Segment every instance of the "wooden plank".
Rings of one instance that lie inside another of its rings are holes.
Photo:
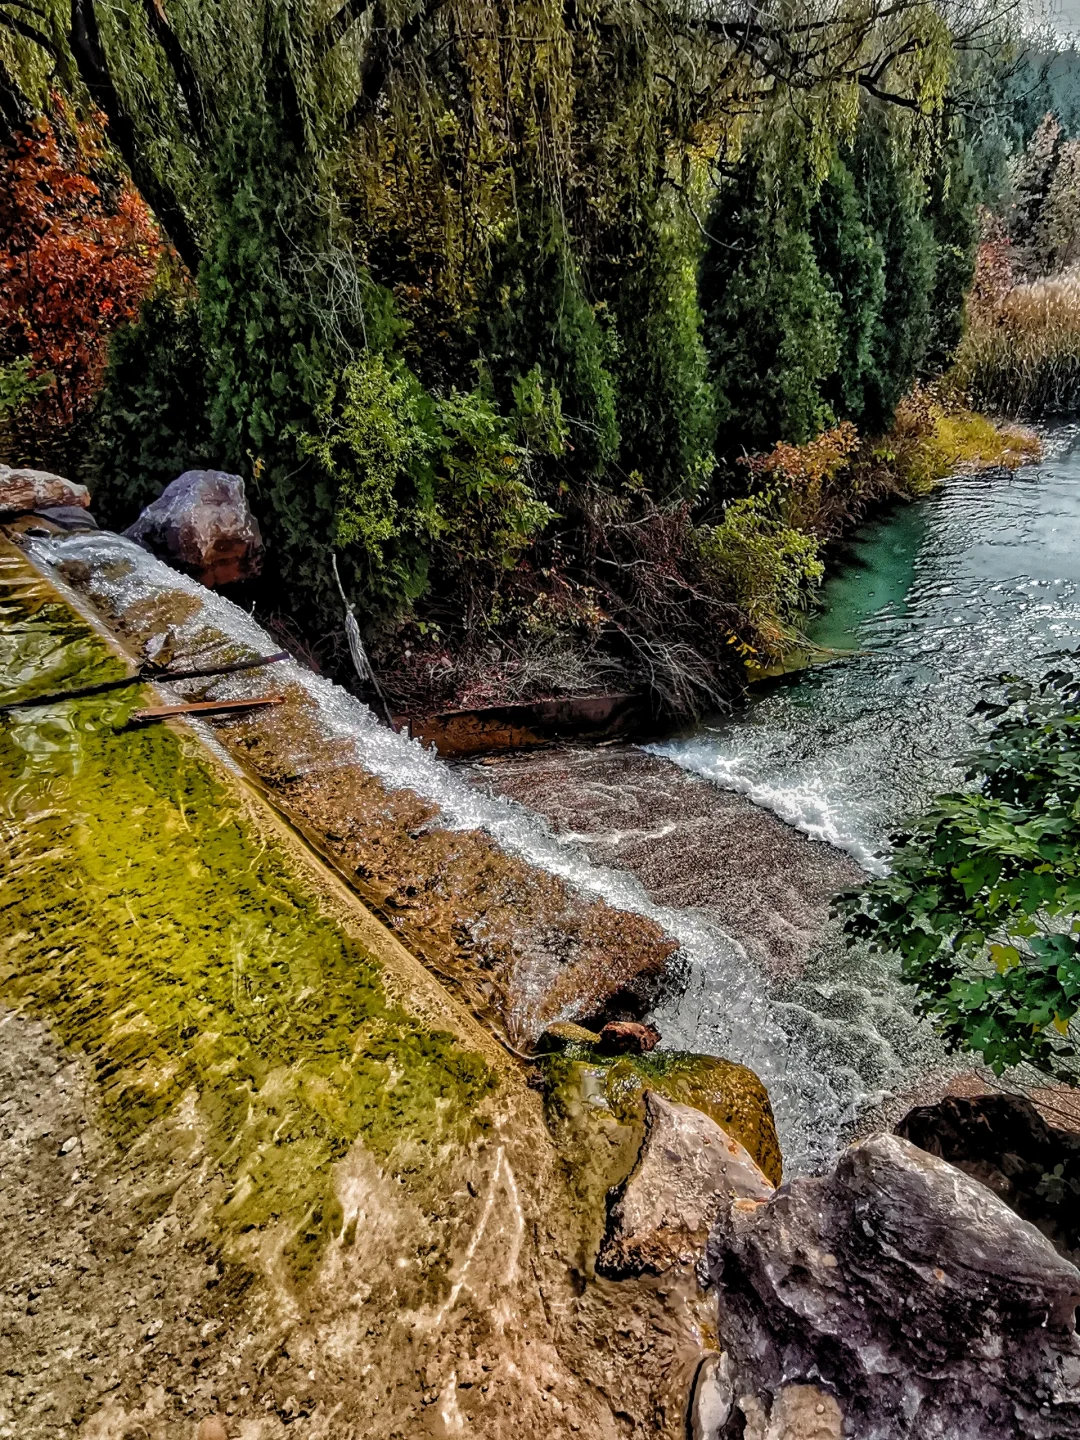
[[[142,723],[189,715],[209,715],[277,705],[283,703],[285,697],[281,694],[246,699],[192,702],[144,709],[133,712],[130,718],[132,723]]]

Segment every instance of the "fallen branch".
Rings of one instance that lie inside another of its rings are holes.
[[[269,656],[222,665],[178,671],[163,670],[150,665],[144,665],[135,674],[66,691],[56,692],[0,704],[0,713],[25,708],[44,706],[69,700],[87,698],[144,683],[165,683],[230,674],[279,662],[290,658],[288,652],[282,651]]]
[[[187,715],[210,715],[278,705],[284,702],[283,694],[245,699],[194,702],[150,708],[134,711],[130,718],[129,724],[142,724]]]

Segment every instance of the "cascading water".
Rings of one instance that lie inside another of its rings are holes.
[[[957,477],[938,495],[867,527],[852,547],[853,563],[826,586],[825,607],[811,634],[816,643],[857,653],[766,691],[739,717],[650,748],[691,772],[744,793],[796,826],[873,866],[890,827],[955,778],[972,733],[968,716],[985,676],[1035,667],[1041,653],[1080,643],[1080,447],[1015,475]],[[723,1054],[753,1067],[770,1087],[789,1173],[820,1168],[865,1111],[945,1060],[935,1039],[914,1016],[891,965],[827,940],[802,976],[784,981],[765,975],[709,916],[695,909],[655,904],[634,873],[592,862],[580,836],[558,836],[532,811],[489,794],[425,749],[377,724],[368,709],[339,688],[293,664],[281,678],[303,685],[317,702],[325,732],[349,744],[357,761],[390,786],[411,788],[440,805],[445,826],[484,829],[508,850],[616,906],[652,917],[679,941],[688,977],[686,988],[658,1016],[667,1045]],[[200,619],[245,643],[264,650],[271,641],[243,611],[177,576],[125,541],[98,535],[38,545],[40,560],[85,559],[97,565],[100,586],[149,600],[164,587],[188,586],[201,602]],[[242,695],[252,682],[240,675],[217,691]]]
[[[420,745],[378,723],[368,708],[342,689],[291,661],[275,668],[275,686],[302,685],[316,708],[320,732],[339,746],[343,764],[348,755],[391,788],[409,788],[436,803],[447,828],[484,829],[505,849],[561,877],[582,893],[603,898],[613,906],[651,917],[678,941],[689,981],[681,1003],[660,1022],[668,1045],[720,1054],[751,1066],[769,1086],[788,1173],[823,1167],[869,1097],[904,1072],[900,1046],[883,1025],[868,1032],[866,1012],[848,1007],[849,1016],[830,993],[808,1021],[818,998],[809,991],[807,1001],[776,992],[760,969],[707,914],[652,902],[638,878],[628,871],[592,863],[582,845],[564,842],[532,811],[483,792],[463,774]],[[45,568],[72,567],[91,577],[82,588],[109,612],[155,608],[169,595],[180,601],[167,625],[180,655],[205,657],[208,635],[266,653],[277,646],[241,608],[176,573],[127,540],[105,533],[34,542],[33,555]],[[223,678],[214,688],[219,699],[256,693],[266,683],[251,671]],[[911,1029],[910,1016],[896,1006],[902,1024]]]

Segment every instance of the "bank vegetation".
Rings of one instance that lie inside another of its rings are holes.
[[[669,718],[723,704],[738,686],[743,659],[768,662],[795,642],[830,539],[883,496],[919,493],[958,458],[998,462],[1014,448],[926,387],[950,365],[960,341],[980,233],[979,213],[1018,147],[1011,74],[1033,54],[1007,0],[797,0],[793,5],[627,0],[344,0],[169,0],[0,2],[0,270],[0,436],[7,456],[72,469],[91,485],[100,519],[123,526],[182,469],[205,464],[242,474],[268,542],[269,572],[253,603],[316,662],[345,674],[333,556],[394,705],[411,709],[643,688]]]

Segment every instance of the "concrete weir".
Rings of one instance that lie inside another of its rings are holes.
[[[405,789],[389,790],[349,749],[340,693],[290,663],[272,684],[289,698],[275,710],[213,724],[130,727],[130,713],[154,693],[138,686],[0,715],[0,821],[4,835],[0,1002],[0,1436],[148,1440],[225,1437],[632,1437],[682,1435],[690,1380],[715,1339],[691,1266],[615,1281],[595,1275],[596,1224],[505,1034],[524,1046],[549,1018],[592,1012],[661,984],[673,945],[655,923],[574,894],[557,876],[535,872],[480,833],[432,825],[438,807]],[[0,641],[6,698],[48,694],[131,673],[132,660],[223,661],[265,652],[266,637],[238,611],[113,536],[79,537],[22,548],[0,541]],[[255,693],[266,680],[252,671],[161,697]]]

